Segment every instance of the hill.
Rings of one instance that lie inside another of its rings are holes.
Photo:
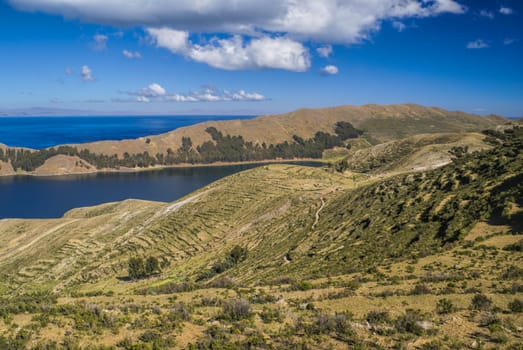
[[[74,145],[69,145],[41,151],[23,151],[0,154],[0,161],[10,161],[14,169],[24,173],[39,173],[38,169],[49,159],[58,155],[82,158],[84,166],[76,167],[75,171],[90,172],[94,168],[101,170],[113,170],[121,168],[144,168],[156,166],[169,166],[179,164],[252,161],[272,159],[322,158],[323,152],[337,146],[346,146],[349,138],[360,137],[373,145],[409,137],[420,134],[477,132],[509,122],[502,117],[492,116],[483,117],[459,112],[452,112],[441,109],[409,104],[384,106],[374,105],[356,106],[347,106],[319,109],[305,109],[282,115],[266,116],[243,120],[208,122],[178,129],[168,133],[130,140],[116,141],[105,141]],[[55,160],[41,172],[62,174],[71,170],[63,165],[65,159]],[[359,134],[346,133],[348,129]],[[73,163],[76,159],[70,159],[68,163]],[[345,130],[340,131],[340,124]]]
[[[469,154],[455,150],[452,163],[434,170],[401,173],[392,172],[373,175],[288,165],[266,165],[224,178],[172,204],[130,201],[72,210],[59,220],[0,220],[0,290],[6,298],[0,299],[4,325],[0,322],[0,341],[51,347],[51,343],[107,346],[116,344],[123,349],[172,348],[204,349],[371,348],[478,348],[517,348],[520,338],[523,270],[521,250],[523,213],[523,135],[520,128],[490,133],[490,149]],[[131,257],[153,258],[150,272],[130,281],[128,265]],[[411,166],[402,161],[400,166],[411,171]]]
[[[83,145],[92,152],[108,154],[117,153],[121,156],[125,150],[131,153],[140,153],[147,150],[150,154],[165,153],[169,147],[176,150],[182,143],[182,137],[190,137],[194,145],[200,145],[207,141],[212,141],[211,137],[205,130],[209,127],[214,127],[226,135],[241,135],[247,142],[273,144],[293,141],[293,134],[305,139],[313,137],[316,132],[333,133],[336,123],[340,121],[349,122],[357,128],[365,131],[366,135],[376,142],[384,142],[423,133],[478,131],[491,128],[507,122],[505,118],[494,116],[485,117],[459,112],[452,112],[441,109],[410,104],[385,106],[377,105],[353,106],[345,106],[317,109],[303,109],[285,114],[258,117],[250,120],[243,120],[208,122],[178,129],[165,134],[120,142],[102,142],[90,143]],[[149,144],[144,145],[146,139],[152,140]]]

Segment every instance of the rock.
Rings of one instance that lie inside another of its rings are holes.
[[[430,330],[434,328],[434,326],[433,322],[425,320],[421,321],[417,321],[416,324],[425,331]]]

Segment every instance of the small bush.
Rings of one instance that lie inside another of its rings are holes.
[[[523,278],[523,268],[518,267],[513,265],[512,265],[501,275],[502,279],[516,279]]]
[[[292,289],[295,290],[305,291],[313,289],[314,287],[312,283],[308,281],[300,281],[300,282],[293,284]]]
[[[426,284],[418,284],[411,290],[410,294],[413,295],[418,295],[431,294],[432,291],[431,290]]]
[[[283,320],[283,316],[280,310],[276,308],[270,308],[266,306],[264,306],[262,311],[259,315],[262,320],[264,323],[279,322],[281,323]]]
[[[519,313],[523,312],[523,300],[519,299],[514,299],[513,301],[508,304],[508,308],[514,313]]]
[[[419,310],[408,309],[404,315],[398,317],[395,324],[396,328],[399,332],[406,333],[412,333],[419,336],[423,334],[424,330],[419,324],[422,318],[422,316]]]
[[[386,311],[370,311],[366,316],[366,320],[371,324],[383,324],[390,323],[391,320],[388,312]]]
[[[238,299],[231,299],[225,302],[223,306],[223,318],[230,320],[236,321],[251,317],[251,307],[249,302],[246,299],[240,298]]]
[[[436,312],[441,315],[445,314],[449,314],[453,312],[454,312],[455,308],[453,304],[449,299],[444,298],[439,300],[438,301],[436,307]]]
[[[236,282],[230,278],[226,277],[220,277],[208,283],[208,287],[213,288],[232,288],[237,286]]]
[[[492,300],[483,294],[475,294],[471,302],[470,308],[473,310],[488,310],[491,308],[492,304]]]

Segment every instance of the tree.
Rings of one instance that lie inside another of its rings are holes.
[[[148,257],[145,263],[145,275],[148,276],[160,271],[160,268],[158,259],[155,257],[151,256],[149,257]]]
[[[237,245],[230,251],[229,256],[233,263],[235,265],[245,260],[247,256],[247,249]]]
[[[143,258],[139,257],[131,257],[128,262],[128,273],[130,278],[134,280],[142,278],[145,276],[145,266]]]

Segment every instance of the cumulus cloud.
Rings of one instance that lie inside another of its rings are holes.
[[[311,39],[315,41],[335,43],[353,43],[365,38],[370,31],[377,29],[381,20],[411,17],[428,17],[446,13],[462,13],[466,11],[465,7],[455,0],[371,0],[367,1],[355,0],[267,0],[263,1],[251,0],[196,1],[190,0],[158,0],[153,2],[146,0],[129,1],[125,0],[10,0],[12,4],[19,8],[29,10],[38,10],[99,23],[138,25],[157,27],[168,26],[178,30],[214,33],[244,34],[259,31],[277,33],[286,33],[295,38]]]
[[[469,42],[466,46],[469,49],[479,49],[488,48],[489,46],[489,44],[483,40],[481,39],[477,39],[477,40]]]
[[[92,74],[92,71],[90,67],[86,65],[83,65],[81,68],[81,75],[83,80],[86,81],[93,81],[95,80]]]
[[[164,96],[166,93],[166,89],[161,86],[160,84],[156,83],[151,83],[150,85],[145,88],[135,91],[129,91],[128,94],[131,95],[135,95],[137,96],[150,98],[151,97],[157,97]]]
[[[510,8],[502,6],[501,8],[500,6],[499,12],[504,15],[511,15],[513,12],[514,11]]]
[[[318,47],[316,50],[320,57],[328,58],[332,53],[333,51],[332,45],[324,45],[326,46]]]
[[[322,75],[335,75],[339,73],[339,68],[333,65],[328,65],[324,67],[321,70]]]
[[[95,34],[93,38],[93,42],[92,46],[95,50],[100,51],[105,50],[107,47],[108,36],[101,34]]]
[[[210,87],[197,91],[186,93],[169,93],[160,85],[156,83],[152,83],[148,87],[135,91],[128,91],[127,94],[131,96],[136,96],[131,100],[119,100],[119,102],[127,102],[131,101],[144,102],[206,102],[233,101],[263,101],[269,99],[265,96],[256,92],[248,92],[244,90],[231,91],[227,90],[220,90]]]
[[[126,58],[133,59],[138,59],[142,58],[141,53],[137,51],[131,52],[133,51],[129,51],[125,49],[122,52],[122,53]]]
[[[400,21],[407,18],[423,18],[437,16],[445,13],[460,14],[468,10],[456,0],[266,0],[223,0],[219,1],[169,0],[8,0],[17,8],[30,11],[42,11],[95,23],[140,26],[145,27],[157,45],[196,61],[221,69],[254,69],[275,68],[296,71],[306,71],[310,66],[308,49],[304,47],[303,42],[326,45],[359,43],[370,38],[380,27],[383,21]],[[189,38],[191,33],[203,34],[192,42]],[[210,42],[204,41],[208,34],[219,36]]]
[[[305,71],[310,67],[310,59],[308,50],[300,43],[284,37],[272,37],[265,36],[254,38],[247,42],[239,35],[224,39],[214,38],[207,44],[195,44],[189,38],[189,33],[185,31],[179,31],[168,28],[151,28],[147,30],[156,45],[177,54],[181,54],[195,61],[205,63],[213,67],[227,70],[256,69],[274,68],[300,72]]]

